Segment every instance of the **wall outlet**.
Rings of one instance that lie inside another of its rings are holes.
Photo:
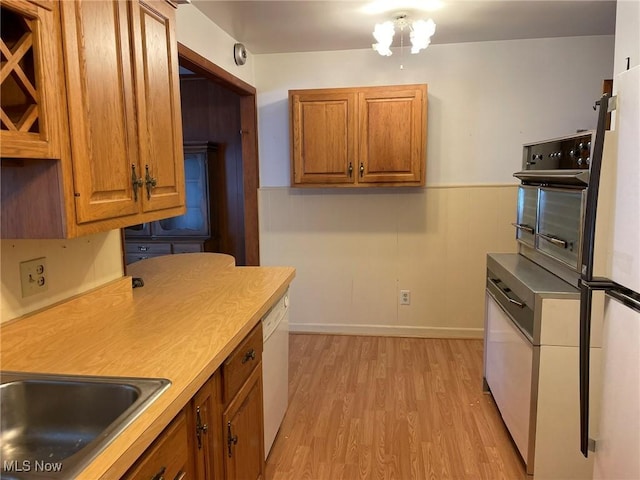
[[[411,294],[410,290],[400,290],[400,305],[410,305],[411,299]]]
[[[20,273],[22,292],[22,296],[23,298],[47,291],[48,287],[46,261],[46,256],[32,260],[26,261],[20,263]]]

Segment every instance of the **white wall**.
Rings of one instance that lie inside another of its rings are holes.
[[[259,136],[261,171],[261,186],[289,186],[289,155],[287,89],[417,83],[427,83],[429,88],[427,185],[489,184],[514,182],[511,174],[519,168],[522,143],[573,133],[579,128],[595,128],[597,117],[591,106],[601,95],[603,78],[612,78],[613,36],[602,36],[436,45],[417,55],[405,54],[402,60],[397,50],[392,57],[381,57],[371,50],[262,55],[255,56],[259,111]]]
[[[640,64],[640,0],[618,0],[616,6],[616,24],[614,74],[618,74],[626,69],[627,63],[626,58],[630,57],[630,68]]]
[[[97,287],[122,276],[123,271],[119,229],[109,232],[68,240],[4,240],[0,241],[1,269],[1,322],[7,321]],[[31,296],[22,299],[19,266],[20,262],[46,256],[48,291]]]
[[[613,78],[613,36],[432,45],[420,55],[381,57],[371,50],[259,55],[255,57],[258,106],[261,189],[259,193],[261,263],[294,265],[298,272],[292,288],[291,330],[345,333],[463,337],[482,337],[483,327],[485,262],[486,252],[516,252],[512,223],[515,219],[516,182],[511,174],[521,168],[522,144],[596,127],[597,116],[592,106],[601,95],[603,79]],[[427,187],[422,189],[375,189],[371,191],[336,189],[290,189],[288,89],[398,84],[428,83]],[[411,306],[398,306],[399,289],[412,290]]]
[[[254,56],[248,51],[247,62],[242,67],[235,64],[233,53],[233,46],[237,41],[230,36],[213,22],[194,6],[190,4],[178,6],[176,21],[176,29],[177,41],[206,58],[223,69],[251,85],[255,84]]]

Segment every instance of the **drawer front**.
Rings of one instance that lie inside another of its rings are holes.
[[[171,244],[167,242],[158,243],[142,242],[126,242],[126,253],[146,254],[150,255],[157,254],[171,254]]]
[[[204,251],[202,243],[173,243],[173,254],[183,253],[187,253],[200,252]]]
[[[167,479],[186,479],[191,477],[189,469],[190,465],[188,446],[188,432],[185,412],[183,410],[161,434],[123,478],[124,480],[162,478]]]
[[[223,386],[223,400],[226,405],[233,398],[262,358],[263,343],[262,322],[259,322],[257,326],[252,330],[242,342],[225,361],[222,368]]]

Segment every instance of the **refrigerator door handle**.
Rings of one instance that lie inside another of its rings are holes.
[[[588,457],[589,445],[589,388],[590,354],[591,317],[592,303],[592,290],[598,288],[598,281],[594,282],[593,273],[595,234],[595,228],[601,167],[603,154],[606,119],[609,108],[609,95],[605,93],[596,104],[599,105],[598,120],[592,153],[592,159],[590,167],[590,182],[587,192],[585,209],[582,245],[581,277],[580,286],[581,295],[580,299],[579,366],[580,394],[580,449],[585,458]]]

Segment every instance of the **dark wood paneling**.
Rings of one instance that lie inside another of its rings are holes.
[[[40,160],[7,159],[3,158],[0,171],[2,208],[1,225],[3,233],[3,238],[62,238],[66,235],[63,227],[65,223],[61,207],[63,203],[59,176],[60,162],[46,159]]]
[[[242,140],[243,177],[244,189],[244,224],[246,261],[247,265],[260,265],[259,246],[259,232],[257,191],[259,187],[259,172],[257,126],[257,112],[255,96],[242,96],[240,100],[240,109]]]
[[[246,265],[245,244],[243,170],[240,113],[240,96],[220,85],[203,78],[182,78],[181,83],[183,133],[185,141],[207,140],[219,144],[221,148],[217,164],[211,172],[211,188],[212,196],[211,209],[218,225],[213,226],[217,246],[213,247],[213,242],[209,243],[216,251],[234,256],[238,265]]]

